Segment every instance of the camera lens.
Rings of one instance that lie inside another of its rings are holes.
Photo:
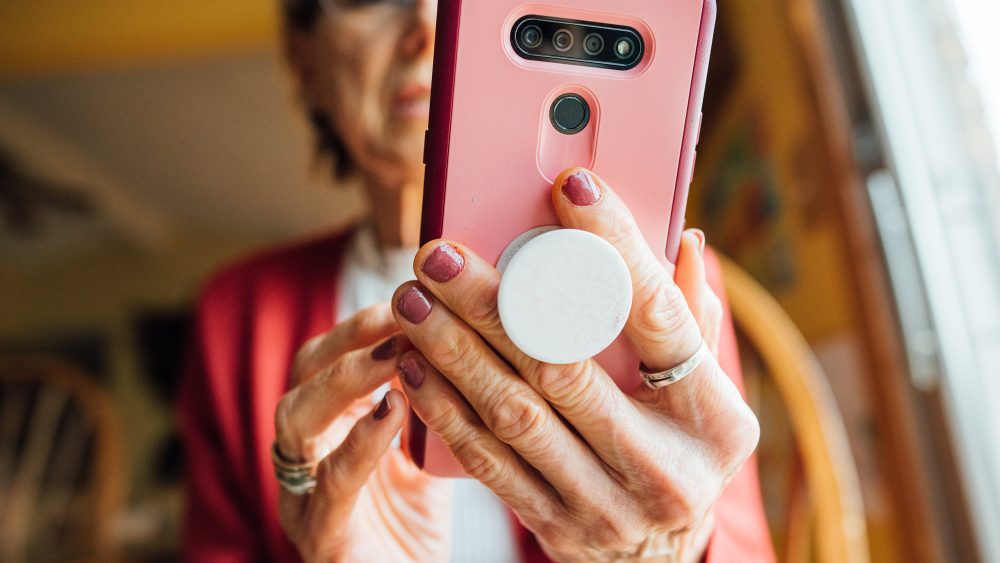
[[[555,34],[553,38],[553,44],[556,49],[561,52],[566,52],[573,46],[574,38],[571,32],[566,29],[560,29]]]
[[[584,48],[586,53],[592,56],[600,54],[604,50],[605,42],[603,36],[597,33],[592,33],[587,35],[584,41]]]
[[[636,47],[634,40],[629,37],[622,37],[617,40],[614,48],[615,54],[619,59],[626,59],[631,58],[634,54]]]
[[[528,25],[523,28],[520,35],[522,44],[527,48],[532,49],[538,47],[541,43],[543,39],[543,35],[541,29],[535,25]]]

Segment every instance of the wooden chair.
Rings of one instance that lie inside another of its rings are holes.
[[[117,515],[124,497],[125,483],[118,423],[110,402],[105,393],[90,377],[73,367],[59,361],[43,359],[0,359],[0,562],[72,560],[105,561],[112,557],[111,520]]]
[[[790,426],[795,451],[790,488],[781,526],[785,540],[778,550],[785,561],[818,561],[822,563],[866,563],[869,559],[865,516],[859,481],[843,420],[821,367],[804,338],[787,315],[770,295],[742,269],[730,260],[720,256],[726,291],[735,325],[740,333],[740,339],[760,360],[764,371],[775,389]],[[772,476],[762,465],[762,475]]]

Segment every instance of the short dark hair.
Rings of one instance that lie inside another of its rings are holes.
[[[315,138],[317,155],[329,157],[332,162],[332,172],[337,179],[344,179],[350,176],[354,171],[354,162],[341,138],[335,131],[327,114],[317,108],[308,108],[309,116]],[[317,0],[280,0],[286,33],[305,32],[311,31],[322,15],[322,8]]]

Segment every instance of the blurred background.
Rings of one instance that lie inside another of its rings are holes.
[[[1000,561],[1000,267],[1000,6],[993,0],[726,0],[721,6],[688,223],[703,228],[727,261],[727,286],[744,349],[749,399],[762,420],[761,479],[776,549],[784,561]],[[183,460],[171,409],[194,298],[203,279],[221,265],[269,244],[332,230],[362,213],[361,197],[349,186],[335,186],[314,159],[311,135],[280,58],[276,0],[91,0],[4,0],[0,16],[0,561],[122,560],[167,562],[177,558]]]

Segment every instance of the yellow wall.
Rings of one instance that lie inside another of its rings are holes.
[[[187,57],[201,57],[274,45],[278,0],[3,0],[0,8],[0,79],[23,75],[82,70],[109,65],[129,65]]]
[[[803,146],[822,150],[822,143],[815,142],[817,121],[805,70],[798,64],[797,49],[786,20],[784,4],[775,0],[757,0],[750,2],[731,2],[721,9],[719,25],[731,37],[739,71],[734,90],[723,95],[727,100],[723,115],[705,115],[706,129],[719,134],[703,136],[689,210],[689,222],[695,226],[703,223],[704,215],[699,192],[706,189],[715,170],[721,166],[731,133],[743,124],[750,123],[765,140],[763,154],[774,173],[783,209],[777,228],[792,239],[796,280],[790,288],[770,288],[808,339],[813,342],[834,336],[857,326],[850,298],[848,268],[835,209],[835,196],[830,183],[818,185],[825,178],[803,177],[798,163],[803,159]],[[811,162],[823,163],[822,155]]]

